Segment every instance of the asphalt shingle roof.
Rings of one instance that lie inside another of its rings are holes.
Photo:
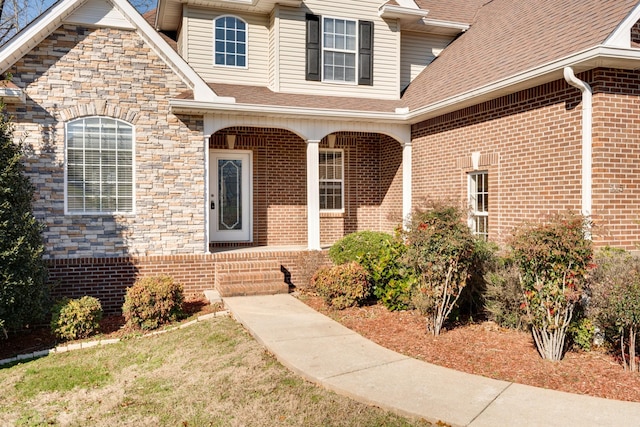
[[[480,8],[470,29],[451,44],[411,83],[405,92],[403,100],[411,110],[430,105],[501,80],[519,73],[587,49],[602,44],[630,12],[637,0],[540,0],[534,1],[512,0],[494,0],[488,2]]]

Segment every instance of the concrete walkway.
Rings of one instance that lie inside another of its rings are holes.
[[[381,347],[310,308],[290,295],[224,298],[224,302],[238,321],[283,364],[306,379],[359,401],[381,407],[406,416],[459,426],[640,426],[640,404],[603,399],[537,388],[463,373],[416,360]]]

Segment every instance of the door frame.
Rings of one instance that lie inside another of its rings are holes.
[[[253,243],[253,150],[209,149],[209,187],[207,204],[209,220],[209,239],[211,243],[222,242],[232,242]],[[242,238],[228,237],[228,231],[226,236],[221,234],[217,227],[217,215],[218,209],[211,209],[211,202],[218,204],[218,180],[216,159],[222,155],[232,159],[234,156],[240,159],[248,159],[247,176],[247,181],[243,186],[243,201],[248,206],[243,206],[243,220],[246,214],[247,225],[246,230],[243,229]]]

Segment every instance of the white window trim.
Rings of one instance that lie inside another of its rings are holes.
[[[468,192],[467,190],[469,209],[469,213],[468,224],[475,236],[486,236],[488,238],[489,229],[488,228],[488,220],[489,216],[488,207],[486,212],[473,209],[474,205],[472,196],[477,196],[478,192],[474,185],[474,181],[473,177],[477,177],[483,175],[487,175],[487,186],[488,184],[488,173],[487,169],[482,171],[476,171],[468,173],[467,176]],[[476,230],[476,217],[487,217],[487,225],[485,233],[481,233]],[[488,190],[483,194],[489,195]],[[476,199],[476,206],[477,204],[477,197]]]
[[[212,58],[213,66],[215,67],[231,69],[249,69],[249,25],[246,20],[243,19],[235,15],[227,14],[225,15],[220,15],[213,19],[213,23],[212,27],[213,35]],[[245,24],[245,66],[235,66],[223,64],[216,64],[216,24],[217,20],[222,18],[226,18],[231,17],[237,19]]]
[[[360,44],[359,35],[359,20],[355,19],[333,16],[323,16],[321,18],[321,28],[320,32],[321,42],[321,70],[322,76],[321,81],[324,83],[329,83],[341,85],[345,85],[358,86],[359,56],[359,48]],[[325,47],[325,19],[341,20],[355,22],[356,26],[355,36],[356,42],[356,46],[354,51],[335,49],[330,49]],[[325,78],[325,50],[343,53],[353,53],[355,57],[355,66],[354,81],[329,80]]]
[[[320,213],[344,213],[345,209],[345,179],[344,156],[344,149],[337,149],[321,148],[318,153],[325,153],[329,152],[336,153],[338,152],[341,153],[341,167],[342,177],[340,180],[334,179],[323,179],[319,178],[319,184],[322,184],[324,182],[340,182],[341,186],[341,191],[342,201],[340,209],[326,209],[320,208]],[[318,197],[320,197],[320,193],[318,193]]]
[[[73,119],[65,123],[64,164],[64,209],[65,215],[74,216],[111,216],[115,215],[132,216],[136,215],[136,169],[136,129],[134,125],[128,122],[113,117],[105,116],[86,116]],[[70,211],[68,207],[68,125],[76,121],[84,119],[91,119],[94,118],[107,119],[126,124],[132,128],[132,160],[131,164],[132,170],[131,211]]]

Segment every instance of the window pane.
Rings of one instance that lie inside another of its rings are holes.
[[[79,119],[69,123],[67,127],[67,163],[66,167],[67,197],[67,209],[72,212],[111,212],[119,210],[126,211],[131,209],[133,192],[133,129],[130,125],[110,118],[93,117],[91,118]],[[125,203],[119,203],[118,198],[129,201]],[[81,140],[85,141],[84,145],[77,144]],[[122,194],[118,195],[122,187]]]

